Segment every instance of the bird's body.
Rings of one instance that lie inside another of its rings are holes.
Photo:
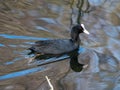
[[[75,43],[72,43],[74,42],[70,39],[54,39],[52,40],[47,40],[39,41],[35,42],[35,43],[30,49],[36,52],[36,53],[49,54],[60,54],[69,52],[79,48],[79,45]]]
[[[29,49],[33,52],[40,54],[42,53],[43,54],[60,54],[67,53],[79,48],[80,38],[79,39],[79,34],[84,32],[87,33],[88,34],[90,33],[85,30],[85,31],[83,30],[85,29],[84,26],[80,25],[77,25],[73,27],[71,31],[71,39],[59,39],[45,40],[35,42],[34,46],[33,44]]]

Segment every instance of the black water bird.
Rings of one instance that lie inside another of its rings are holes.
[[[62,54],[67,53],[79,48],[80,40],[79,35],[80,33],[84,33],[89,34],[89,33],[85,28],[83,24],[78,24],[80,25],[76,25],[72,27],[71,32],[71,39],[57,39],[47,40],[43,40],[35,42],[36,43],[32,45],[32,47],[28,48],[33,52],[39,54]]]

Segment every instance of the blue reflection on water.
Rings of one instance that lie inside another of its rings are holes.
[[[43,27],[39,26],[35,26],[35,28],[39,30],[43,30],[49,32],[49,30]]]
[[[10,62],[6,62],[3,64],[8,65],[15,63],[12,61],[8,61]]]
[[[35,68],[34,68],[21,71],[11,73],[4,75],[0,76],[0,80],[3,80],[13,78],[22,76],[30,74],[36,72],[45,70],[45,68],[39,67]]]
[[[12,44],[7,46],[13,47],[17,47],[17,45],[14,45]]]
[[[42,20],[48,23],[55,24],[56,24],[56,21],[54,19],[50,18],[38,18],[38,20]]]
[[[13,64],[17,61],[22,60],[24,59],[20,57],[18,57],[16,58],[11,61],[5,62],[4,65],[8,65]]]
[[[11,73],[4,75],[0,76],[0,80],[3,80],[13,78],[22,76],[30,74],[36,72],[45,70],[45,68],[39,67],[35,68],[34,68],[21,71]],[[47,59],[43,61],[38,61],[37,63],[37,61],[31,64],[36,64],[40,66],[42,65],[49,64],[55,62],[64,60],[70,57],[68,56],[70,55],[64,54],[66,55],[63,55],[59,57],[54,57]],[[80,48],[79,49],[79,53],[82,52],[86,51],[84,50],[86,49],[82,47]],[[13,61],[4,63],[7,65],[11,64],[15,63],[13,62],[17,60],[15,60]],[[18,60],[19,60],[19,59],[18,58]]]
[[[35,43],[33,42],[24,42],[26,44],[30,44],[28,45],[32,44],[31,45]]]
[[[12,39],[18,39],[31,40],[48,40],[48,38],[42,38],[36,37],[24,36],[20,36],[7,34],[0,34],[0,36],[5,38]]]
[[[85,48],[81,47],[80,47],[78,52],[79,54],[85,52]]]
[[[34,62],[29,65],[36,65],[40,66],[48,64],[55,62],[61,61],[66,59],[70,57],[69,56],[65,54],[65,55],[60,56],[58,57],[54,56],[48,59],[42,60],[43,61],[39,60]]]
[[[0,44],[0,47],[5,47],[5,45],[4,44]]]

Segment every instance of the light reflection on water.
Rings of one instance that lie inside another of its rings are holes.
[[[38,30],[42,30],[50,32],[49,31],[49,30],[43,27],[39,26],[35,26],[35,28]]]
[[[14,35],[4,34],[0,34],[0,37],[3,37],[9,39],[16,39],[29,40],[49,40],[46,38],[34,37],[26,36],[22,36]]]
[[[70,19],[71,9],[69,4],[70,2],[55,0],[50,1],[46,0],[30,0],[29,4],[27,3],[29,0],[25,0],[21,1],[15,0],[12,1],[2,0],[0,4],[1,7],[0,12],[0,68],[0,80],[2,80],[0,83],[0,89],[5,90],[1,88],[2,85],[7,85],[2,83],[5,79],[9,79],[14,78],[14,82],[8,81],[8,84],[20,83],[15,79],[18,77],[23,77],[30,74],[33,74],[39,77],[35,72],[43,72],[47,69],[40,66],[47,64],[49,69],[49,63],[57,61],[63,61],[71,58],[67,55],[57,57],[53,57],[43,60],[36,60],[28,64],[30,58],[27,54],[27,48],[31,46],[35,41],[40,40],[46,40],[51,39],[56,37],[60,38],[64,36],[64,38],[69,38],[69,33],[67,29],[70,24]],[[83,36],[81,37],[84,47],[84,43],[87,43],[86,46],[90,46],[92,42],[90,40],[95,40],[101,45],[92,46],[92,49],[93,50],[100,52],[101,56],[100,59],[98,56],[98,62],[91,52],[86,54],[87,51],[86,48],[81,47],[78,52],[79,54],[83,54],[82,58],[86,57],[85,60],[89,60],[87,54],[92,56],[92,62],[87,62],[88,68],[80,73],[76,73],[68,70],[69,66],[69,62],[60,63],[56,63],[52,64],[52,70],[47,72],[48,73],[44,75],[50,75],[61,82],[62,80],[62,86],[69,88],[74,87],[78,88],[78,90],[82,89],[83,90],[93,89],[104,90],[110,90],[111,88],[115,88],[112,90],[119,90],[120,85],[119,84],[119,78],[120,72],[118,72],[120,67],[119,66],[119,56],[120,51],[119,34],[120,27],[119,23],[119,19],[113,19],[119,17],[119,10],[118,12],[119,4],[118,7],[115,0],[113,6],[111,2],[106,0],[107,3],[103,4],[98,8],[96,7],[105,1],[105,0],[98,0],[87,0],[91,2],[90,4],[93,4],[97,5],[94,7],[96,10],[84,16],[83,17],[83,22],[87,26],[88,31],[92,32],[90,36]],[[91,73],[89,69],[93,66],[94,68],[92,68],[93,72],[96,67],[101,70],[97,73],[92,73],[92,75],[86,79],[86,74],[82,78],[81,73],[83,74],[87,72],[88,77]],[[34,86],[39,87],[41,86],[37,86],[36,80],[30,78],[30,82],[31,83],[27,82],[28,87]],[[77,14],[76,10],[73,12],[73,16]],[[61,80],[61,77],[64,73],[66,75]],[[26,85],[23,80],[22,85]],[[83,85],[83,82],[87,83],[87,85]],[[73,5],[73,9],[77,9],[75,7]],[[101,53],[106,54],[102,56]],[[96,62],[98,65],[94,66]],[[114,14],[112,11],[114,8]],[[58,76],[55,76],[57,72]],[[26,77],[27,80],[30,77]],[[88,47],[89,50],[91,47]],[[116,82],[115,84],[112,82]],[[35,88],[31,90],[35,90]],[[90,87],[87,89],[85,88]],[[106,11],[109,10],[109,14],[108,11]],[[53,75],[50,74],[53,73]],[[74,19],[76,18],[71,18]],[[97,58],[97,54],[96,55]]]
[[[3,65],[10,65],[15,63],[16,61],[23,60],[23,57],[18,57],[10,61],[3,63]]]
[[[22,76],[31,74],[37,72],[39,72],[45,70],[45,68],[39,67],[35,68],[34,68],[21,71],[11,73],[4,75],[0,76],[0,80],[3,80],[13,78]]]
[[[5,45],[4,44],[0,44],[0,47],[5,47]]]
[[[26,70],[18,71],[13,73],[5,74],[7,75],[2,75],[0,76],[0,80],[11,79],[12,78],[24,76],[32,73],[40,71],[44,71],[45,68],[41,68],[40,66],[46,65],[52,63],[53,63],[67,59],[66,60],[71,57],[67,54],[62,54],[64,55],[56,56],[55,55],[47,59],[42,58],[44,59],[39,59],[36,61],[34,61],[27,64],[32,65],[38,65],[39,67]],[[22,58],[17,58],[13,60],[8,62],[5,62],[4,65],[8,65],[13,64],[17,61],[20,60],[22,60]],[[76,52],[80,53],[84,51],[84,48],[80,47],[82,48],[78,48],[80,49]],[[72,58],[74,54],[75,53],[73,53]],[[29,58],[31,57],[26,57]]]
[[[42,20],[48,23],[53,24],[57,24],[55,20],[51,18],[38,18],[38,20]]]

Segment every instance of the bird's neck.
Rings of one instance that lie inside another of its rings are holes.
[[[75,36],[77,37],[72,38],[72,40],[75,44],[75,45],[79,47],[79,45],[81,41],[79,35]]]
[[[80,43],[80,39],[79,36],[75,42],[75,45],[79,47]]]

